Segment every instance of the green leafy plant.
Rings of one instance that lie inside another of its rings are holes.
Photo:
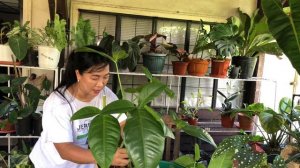
[[[161,34],[155,33],[151,34],[149,34],[141,37],[143,37],[140,44],[142,48],[141,47],[141,52],[144,53],[148,53],[146,52],[153,53],[162,53],[167,54],[169,51],[170,50],[174,49],[175,45],[170,43],[167,43],[166,40],[167,36]],[[157,40],[158,38],[162,38],[162,42],[161,44],[157,44]],[[177,48],[176,46],[175,50]]]
[[[39,45],[51,46],[57,49],[61,52],[67,45],[66,34],[65,25],[66,27],[66,21],[63,19],[60,20],[59,15],[56,14],[55,17],[54,21],[52,24],[49,20],[47,23],[47,24],[43,30],[40,29],[39,41]]]
[[[78,48],[85,46],[92,45],[95,43],[95,32],[92,28],[91,25],[90,20],[85,20],[81,17],[80,17],[75,27],[72,28],[72,43],[73,41],[75,42],[75,46]]]
[[[257,56],[258,53],[264,53],[271,54],[279,56],[283,54],[277,43],[274,39],[270,32],[266,23],[266,19],[263,15],[259,15],[258,11],[260,11],[258,9],[254,11],[254,12],[250,17],[248,14],[244,13],[239,9],[238,10],[239,16],[234,16],[228,19],[228,21],[234,25],[237,25],[238,29],[238,38],[239,36],[238,44],[239,52],[238,52],[240,56],[252,57]]]
[[[300,30],[300,22],[298,13],[300,12],[300,2],[297,0],[289,0],[288,2],[290,11],[289,13],[285,12],[282,6],[279,1],[273,0],[262,0],[261,3],[264,12],[266,16],[269,29],[272,34],[276,40],[279,46],[283,51],[286,56],[287,56],[298,73],[300,73],[300,58],[299,60],[300,52],[300,36],[299,38]]]
[[[122,99],[110,103],[101,110],[95,107],[85,107],[81,109],[72,116],[72,120],[95,116],[90,125],[88,136],[90,148],[97,162],[101,167],[106,168],[110,166],[114,154],[118,147],[121,130],[117,119],[110,115],[114,113],[126,113],[128,118],[127,119],[122,138],[130,159],[135,167],[140,168],[156,167],[161,159],[164,149],[165,137],[169,137],[174,138],[172,131],[167,127],[158,113],[148,105],[152,100],[163,92],[165,92],[168,96],[173,97],[174,93],[164,84],[161,83],[158,79],[154,78],[150,72],[144,69],[145,76],[148,78],[149,82],[141,86],[127,90],[134,94],[137,101],[136,105],[130,101],[124,99],[124,91],[122,85],[120,85],[120,88]],[[126,52],[113,52],[112,57],[102,52],[100,52],[87,48],[82,48],[77,50],[77,52],[94,52],[111,60],[115,64],[119,82],[121,84],[118,68],[117,64],[118,60],[126,57]],[[201,128],[191,127],[184,122],[177,126],[201,138],[216,146],[210,135]]]
[[[188,99],[181,102],[183,104],[182,113],[185,116],[189,118],[197,118],[197,115],[201,107],[204,103],[204,99],[202,93],[200,89],[199,88],[196,96],[192,91],[191,96],[191,98],[188,98]]]
[[[233,108],[232,105],[232,101],[233,101],[243,92],[239,90],[232,93],[231,92],[232,88],[233,88],[229,82],[227,82],[226,85],[226,93],[221,92],[223,91],[217,90],[217,91],[224,99],[224,101],[222,103],[222,111],[225,115],[225,113],[229,113],[231,112]]]
[[[175,163],[183,167],[188,168],[205,168],[205,165],[201,163],[198,162],[200,158],[200,148],[198,144],[195,144],[194,149],[194,155],[189,155],[191,154],[181,156],[174,161],[174,163]]]

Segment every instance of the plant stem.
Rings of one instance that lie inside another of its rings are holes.
[[[121,82],[120,78],[119,71],[118,67],[117,62],[114,61],[115,67],[116,65],[116,70],[118,79],[119,85],[121,92],[122,98],[124,98],[124,92]]]

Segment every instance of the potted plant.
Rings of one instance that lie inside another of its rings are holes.
[[[173,74],[176,75],[185,75],[186,73],[189,62],[186,61],[187,58],[188,60],[188,53],[183,49],[177,49],[173,51],[171,51],[174,56],[179,60],[177,61],[172,61],[173,70]]]
[[[280,2],[274,1],[262,0],[261,3],[264,13],[267,18],[267,24],[270,32],[276,40],[279,46],[283,51],[285,55],[289,58],[294,68],[297,70],[298,74],[300,73],[300,67],[299,63],[300,47],[299,36],[300,32],[299,19],[295,19],[299,16],[297,14],[299,10],[299,1],[292,0],[288,1],[289,6],[288,10],[285,10]]]
[[[167,86],[161,83],[158,79],[154,78],[148,70],[144,68],[145,75],[149,80],[149,82],[141,86],[127,90],[134,94],[137,99],[136,105],[132,102],[124,99],[125,98],[122,85],[119,86],[122,94],[122,99],[113,102],[104,107],[102,110],[94,107],[86,107],[81,109],[73,115],[71,119],[77,119],[95,116],[89,128],[88,141],[90,148],[98,164],[103,168],[108,168],[110,165],[114,154],[117,149],[121,131],[117,119],[111,116],[112,113],[126,113],[128,117],[123,131],[122,138],[125,146],[129,155],[130,159],[135,167],[156,167],[161,159],[164,150],[165,136],[174,137],[173,133],[168,128],[155,110],[147,104],[163,92],[172,97],[173,92],[169,90]],[[181,120],[181,123],[175,126],[179,129],[187,130],[191,134],[210,143],[214,146],[216,146],[209,134],[199,127],[192,127]],[[99,54],[99,56],[104,56],[113,61],[117,65],[118,59],[124,58],[126,54],[122,56],[117,53],[113,53],[112,57],[106,54],[87,48],[79,49],[76,52],[85,51],[94,52]],[[121,84],[118,68],[118,66],[116,66],[119,84]],[[111,129],[106,129],[108,127]]]
[[[170,44],[169,45],[166,41],[167,36],[159,34],[158,33],[154,33],[154,34],[145,35],[141,44],[143,44],[141,50],[141,52],[143,56],[143,66],[144,66],[149,69],[149,71],[153,74],[158,74],[162,73],[165,62],[165,59],[169,51],[168,50],[173,48],[175,46]],[[162,38],[162,43],[159,45],[157,45],[157,40],[158,38]]]
[[[4,23],[1,25],[0,34],[0,48],[1,56],[0,63],[5,64],[11,64],[12,62],[12,58],[13,56],[15,60],[15,57],[9,46],[7,42],[8,42],[7,32],[9,32],[12,28],[11,23],[7,22],[8,23]]]
[[[17,134],[22,135],[27,135],[31,133],[30,122],[30,115],[36,110],[40,97],[41,91],[34,86],[28,83],[24,84],[28,77],[21,76],[21,74],[19,70],[16,66],[15,60],[13,58],[14,71],[14,75],[0,74],[0,83],[10,83],[10,86],[4,86],[0,87],[0,90],[4,93],[8,95],[1,104],[1,116],[5,116],[10,123],[17,124]],[[17,38],[12,38],[12,40],[9,44],[14,52],[16,49],[15,55],[18,60],[22,60],[25,56],[27,51],[27,45],[28,47],[27,41],[21,40]],[[23,49],[25,53],[20,53]],[[24,132],[19,129],[18,128],[24,129]],[[21,38],[23,37],[18,37]]]
[[[95,32],[92,28],[91,25],[90,20],[85,20],[81,17],[80,17],[76,25],[76,27],[72,27],[72,32],[71,30],[72,38],[71,42],[75,42],[74,43],[77,49],[81,47],[95,44]]]
[[[200,89],[199,88],[197,94],[191,93],[191,98],[185,98],[187,99],[181,102],[183,104],[182,113],[187,119],[188,123],[191,125],[197,125],[198,121],[198,114],[201,107],[204,103],[204,99],[202,93]]]
[[[209,51],[209,47],[207,47],[209,43],[210,39],[209,40],[209,35],[205,29],[204,26],[202,19],[200,22],[199,28],[197,33],[197,37],[195,43],[195,45],[192,52],[189,57],[191,57],[189,61],[188,72],[190,75],[199,76],[204,76],[206,73],[208,69],[208,67],[210,63],[210,57],[211,53]]]
[[[204,168],[206,167],[203,163],[199,162],[200,158],[201,158],[200,155],[200,148],[198,144],[195,144],[194,149],[194,155],[189,154],[180,156],[180,157],[174,160],[174,163],[177,165],[179,165],[185,168]]]
[[[66,33],[65,27],[67,22],[63,19],[60,20],[59,16],[56,13],[55,18],[53,23],[47,22],[47,24],[43,30],[40,29],[40,39],[39,41],[40,43],[38,47],[38,52],[39,66],[45,68],[57,68],[60,57],[60,54],[63,49],[67,46]]]
[[[271,34],[266,23],[266,17],[259,14],[258,9],[254,11],[250,17],[248,14],[244,13],[238,8],[239,17],[235,16],[229,18],[228,21],[233,24],[238,26],[238,35],[241,40],[238,41],[238,49],[239,47],[238,55],[232,55],[234,56],[231,64],[237,67],[241,67],[240,70],[240,74],[239,78],[249,78],[253,76],[254,69],[257,61],[257,57],[259,53],[264,53],[271,54],[279,56],[282,55],[281,50]]]
[[[223,104],[222,102],[221,119],[221,125],[226,128],[232,128],[235,120],[235,115],[236,114],[232,113],[233,108],[232,107],[232,101],[234,101],[241,93],[241,91],[237,91],[233,93],[230,93],[228,89],[227,89],[227,94],[225,94],[219,90],[216,91],[224,98]],[[228,88],[229,84],[227,82],[227,88]]]
[[[239,26],[228,21],[225,23],[219,23],[213,26],[209,34],[210,39],[214,49],[215,49],[216,53],[212,60],[212,68],[210,76],[223,78],[227,76],[227,72],[229,68],[231,59],[232,56],[236,54],[238,50],[237,45],[238,47],[238,42],[240,39],[238,35],[238,32]]]

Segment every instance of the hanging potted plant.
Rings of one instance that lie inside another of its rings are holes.
[[[47,24],[43,30],[40,30],[40,43],[38,47],[38,55],[39,67],[48,68],[57,68],[60,57],[60,54],[63,49],[67,46],[66,33],[65,29],[66,23],[67,22],[63,19],[60,20],[58,15],[56,13],[55,18],[53,23],[47,22]]]
[[[199,29],[197,34],[197,38],[195,42],[195,47],[194,47],[192,52],[189,57],[188,74],[196,76],[203,76],[207,73],[210,62],[210,58],[211,54],[209,50],[211,47],[209,44],[209,36],[207,32],[204,28],[203,21],[201,20],[200,22]]]

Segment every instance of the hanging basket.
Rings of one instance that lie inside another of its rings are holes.
[[[60,57],[60,51],[57,49],[52,47],[44,46],[38,46],[38,55],[39,67],[46,68],[57,68]]]
[[[161,74],[163,70],[164,64],[165,62],[166,54],[158,53],[144,53],[143,56],[143,66],[144,66],[153,74]]]

